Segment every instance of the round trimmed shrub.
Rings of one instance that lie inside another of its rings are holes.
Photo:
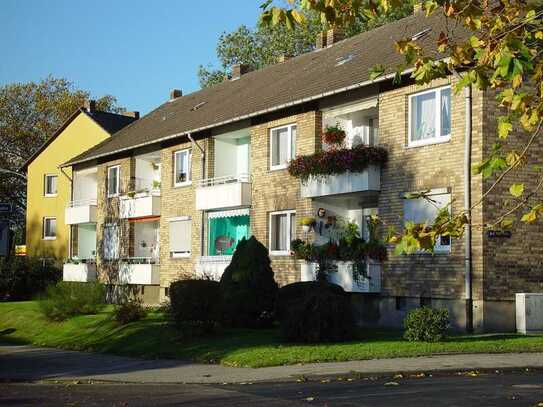
[[[191,279],[189,280],[181,280],[173,282],[170,286],[170,313],[176,325],[181,326],[193,325],[202,327],[206,330],[211,330],[217,325],[221,317],[221,291],[218,282],[210,280],[198,279]]]
[[[223,310],[224,320],[229,326],[247,328],[258,328],[269,327],[273,324],[275,303],[277,295],[278,287],[275,281],[270,259],[268,253],[268,249],[253,236],[249,240],[243,239],[238,243],[230,264],[222,275],[220,283],[223,301]]]
[[[450,323],[448,310],[445,308],[437,309],[433,309],[429,307],[422,307],[409,312],[404,320],[404,326],[405,330],[404,334],[404,338],[410,341],[437,342],[443,339],[446,331],[449,327]]]
[[[290,342],[337,342],[352,339],[354,331],[354,322],[349,295],[340,286],[323,281],[293,283],[283,287],[279,290],[277,310],[277,317],[280,323],[280,332],[282,340]]]

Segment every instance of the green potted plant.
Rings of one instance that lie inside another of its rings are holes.
[[[323,139],[326,144],[332,147],[337,148],[342,147],[344,143],[346,136],[345,132],[337,122],[336,125],[331,126],[327,125],[323,133]]]
[[[314,217],[310,217],[306,216],[307,217],[302,217],[299,222],[299,223],[302,227],[303,232],[307,233],[314,227],[316,223],[316,219]]]

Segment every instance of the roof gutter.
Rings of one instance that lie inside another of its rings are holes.
[[[364,87],[369,85],[386,81],[395,77],[396,73],[390,73],[373,80],[369,80],[315,95],[275,106],[248,114],[238,116],[233,118],[209,125],[166,136],[155,140],[130,146],[130,147],[121,148],[111,152],[98,154],[82,160],[73,161],[60,165],[66,167],[122,152],[153,144],[158,143],[182,136],[186,136],[197,132],[221,126],[227,124],[247,119],[264,114],[305,103],[344,92]],[[403,71],[402,75],[414,72],[414,68],[410,68]]]

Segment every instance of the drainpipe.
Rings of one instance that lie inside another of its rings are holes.
[[[194,140],[191,133],[188,133],[187,136],[192,143],[199,149],[202,155],[202,179],[206,179],[206,153],[204,149]],[[200,252],[202,257],[204,254],[204,248],[205,244],[204,233],[205,212],[201,210],[201,214],[200,247]]]
[[[465,108],[465,132],[464,155],[464,209],[468,217],[469,222],[465,227],[465,286],[466,308],[466,330],[473,333],[473,325],[472,272],[472,244],[471,223],[472,219],[470,207],[471,207],[471,155],[472,133],[472,88],[469,86],[464,88]]]

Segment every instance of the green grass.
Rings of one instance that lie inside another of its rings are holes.
[[[0,341],[84,351],[91,351],[149,358],[174,358],[209,363],[220,363],[233,366],[261,367],[301,363],[341,361],[416,356],[444,353],[494,353],[543,351],[543,335],[472,335],[452,336],[439,343],[411,343],[403,340],[399,331],[372,330],[361,331],[359,340],[337,344],[317,344],[301,345],[280,343],[276,330],[225,330],[219,334],[187,341],[180,340],[180,335],[159,312],[152,312],[143,320],[121,327],[113,320],[110,306],[98,315],[78,316],[63,322],[49,322],[40,314],[37,302],[0,302]]]

